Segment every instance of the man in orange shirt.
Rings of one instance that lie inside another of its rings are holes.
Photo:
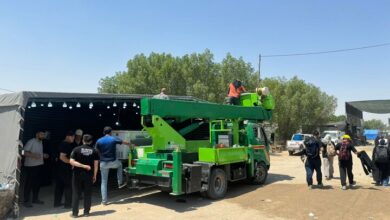
[[[234,105],[238,105],[240,104],[239,99],[242,92],[246,92],[246,90],[244,86],[242,86],[242,82],[241,81],[236,79],[231,84],[230,82],[228,93],[228,104]]]

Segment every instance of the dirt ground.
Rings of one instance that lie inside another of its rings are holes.
[[[153,189],[146,189],[138,191],[132,191],[125,189],[110,191],[109,196],[111,203],[107,206],[100,206],[99,186],[95,188],[93,196],[93,206],[91,212],[91,218],[96,219],[215,219],[336,219],[390,219],[390,189],[374,186],[370,177],[365,175],[358,158],[354,157],[354,172],[357,186],[344,192],[340,188],[340,184],[338,168],[338,162],[335,160],[335,179],[328,181],[324,181],[325,188],[311,190],[306,186],[304,166],[299,157],[288,156],[286,152],[272,154],[272,162],[267,184],[260,187],[238,183],[229,185],[227,197],[219,201],[213,201],[202,198],[197,194],[187,196],[179,199]],[[70,211],[62,208],[52,208],[52,195],[45,193],[46,197],[41,198],[47,203],[41,207],[37,205],[30,209],[21,208],[21,219],[35,220],[54,219],[69,219]],[[369,152],[372,147],[361,147],[357,150],[365,149]],[[43,189],[47,191],[53,189]]]

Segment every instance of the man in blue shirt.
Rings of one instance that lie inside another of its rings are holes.
[[[112,137],[112,128],[107,126],[104,129],[103,133],[105,136],[99,139],[96,143],[96,148],[100,154],[100,159],[101,181],[101,186],[102,204],[107,206],[107,185],[109,173],[109,169],[117,169],[117,173],[118,185],[120,189],[127,185],[123,181],[122,165],[121,161],[117,160],[116,155],[116,145],[121,144],[130,145],[130,143],[122,140],[116,137]]]
[[[305,138],[304,144],[305,146],[306,147],[299,152],[292,154],[295,155],[302,156],[306,156],[306,160],[304,161],[305,165],[306,173],[306,178],[309,189],[313,189],[313,174],[315,170],[319,189],[323,187],[322,179],[321,164],[320,152],[323,150],[324,145],[319,139],[319,131],[315,130],[312,137]]]

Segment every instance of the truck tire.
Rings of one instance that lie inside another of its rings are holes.
[[[219,168],[214,168],[216,169],[212,169],[209,181],[207,193],[208,198],[213,199],[215,200],[224,198],[226,194],[227,188],[227,179],[225,171]]]
[[[257,163],[256,165],[254,177],[252,177],[250,182],[253,184],[258,185],[263,185],[266,181],[268,174],[268,170],[265,164],[263,163]]]
[[[293,151],[288,151],[289,155],[292,156],[293,155]]]

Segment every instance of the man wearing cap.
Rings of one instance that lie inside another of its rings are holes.
[[[82,137],[83,135],[83,130],[79,129],[78,128],[75,132],[75,137],[73,145],[75,147],[73,148],[83,145]]]
[[[121,188],[127,184],[123,182],[122,164],[116,157],[116,145],[121,144],[130,145],[130,143],[122,140],[116,137],[112,137],[112,128],[107,126],[104,129],[103,133],[105,136],[99,139],[96,143],[96,148],[100,154],[100,159],[101,181],[101,185],[102,205],[107,205],[107,186],[109,171],[111,169],[117,169],[117,173],[118,187]]]
[[[58,207],[62,205],[61,201],[63,194],[65,198],[64,207],[70,210],[72,202],[72,188],[71,181],[72,177],[71,172],[72,172],[72,168],[70,164],[70,155],[73,149],[73,145],[75,137],[73,131],[68,131],[64,140],[59,147],[59,158],[57,166],[57,170],[56,174],[57,174],[55,190],[54,197],[54,207]]]
[[[31,190],[33,195],[32,199],[32,203],[37,204],[44,204],[44,202],[39,200],[38,196],[39,194],[41,177],[43,169],[44,159],[49,158],[49,155],[43,153],[43,146],[42,142],[45,137],[44,131],[40,130],[36,132],[35,138],[29,140],[24,147],[23,152],[25,159],[24,164],[25,176],[26,182],[25,180],[24,195],[24,206],[28,208],[32,207],[30,199]]]

